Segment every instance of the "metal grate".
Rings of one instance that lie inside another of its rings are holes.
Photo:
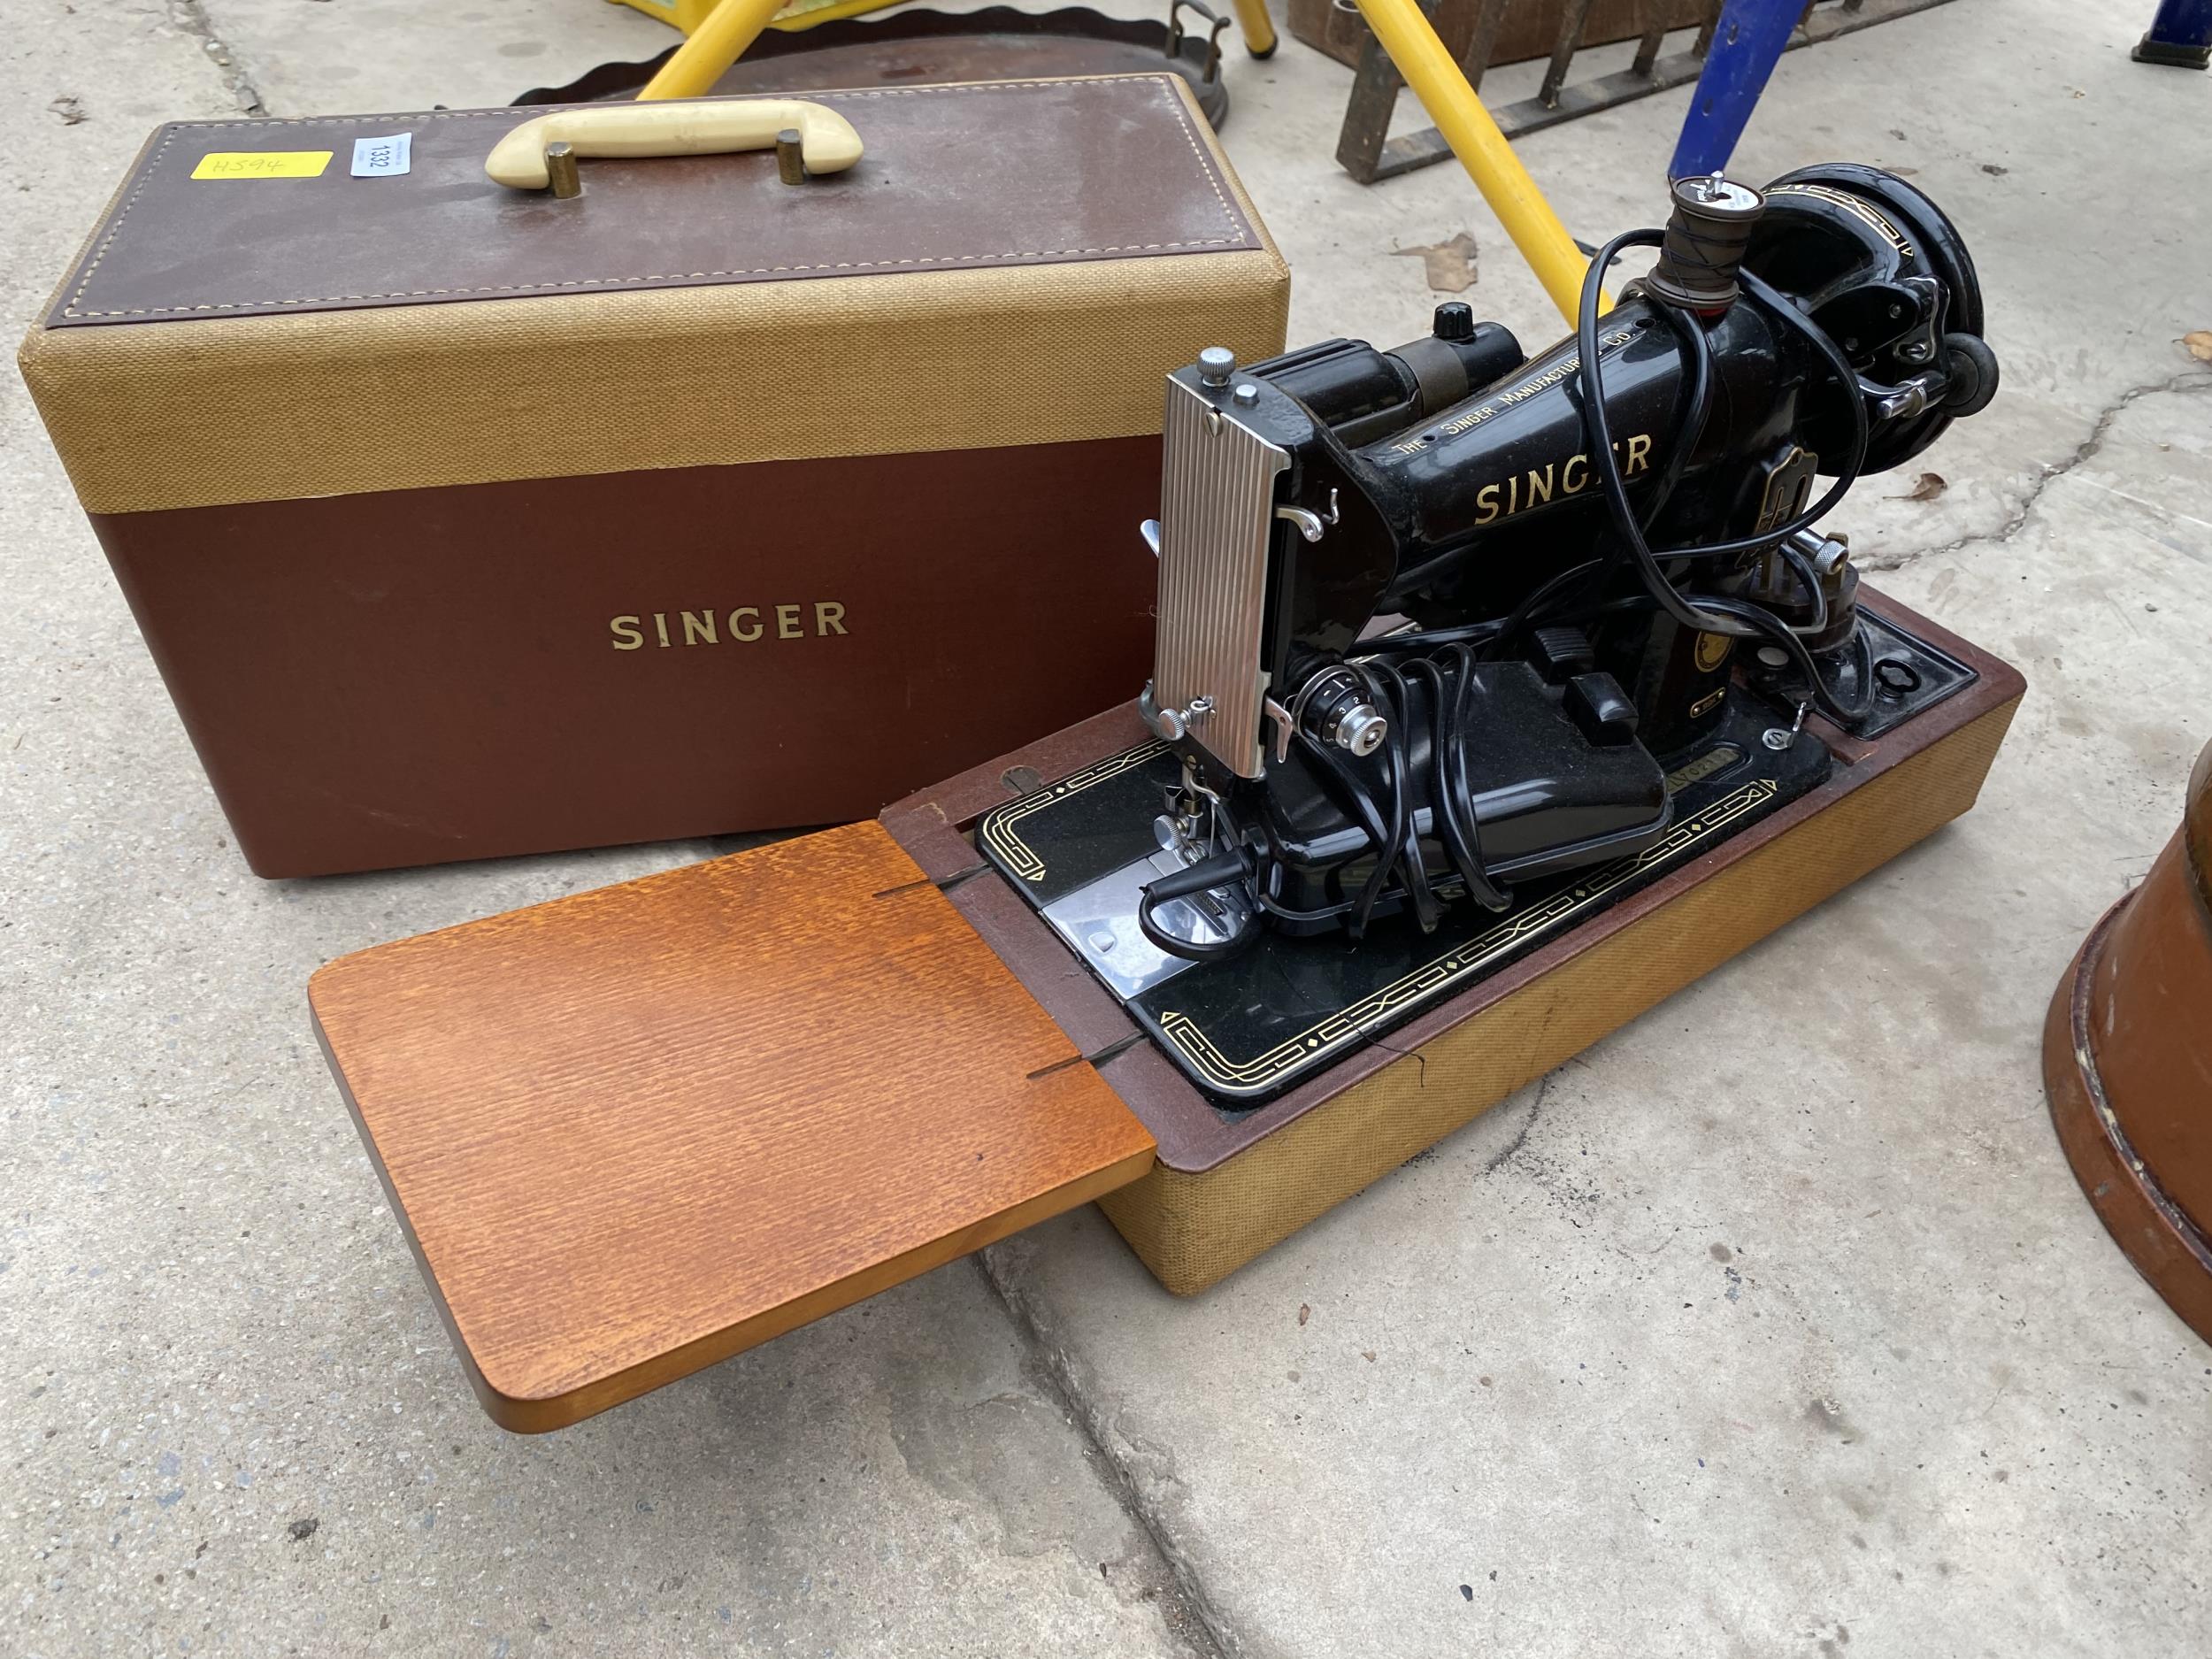
[[[1696,81],[1703,68],[1725,0],[1709,0],[1697,36],[1687,50],[1661,58],[1667,8],[1655,0],[1639,0],[1638,16],[1646,20],[1631,68],[1571,85],[1567,81],[1581,42],[1593,0],[1567,0],[1557,39],[1538,95],[1492,111],[1508,139]],[[1453,152],[1433,127],[1394,139],[1386,136],[1402,78],[1371,36],[1363,50],[1340,137],[1336,158],[1357,180],[1367,184],[1448,159]],[[1479,89],[1510,0],[1424,0],[1424,6],[1472,87]],[[1789,46],[1810,44],[1945,4],[1947,0],[1811,0]]]

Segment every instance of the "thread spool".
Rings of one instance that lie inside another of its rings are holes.
[[[1725,310],[1741,293],[1737,278],[1750,232],[1763,211],[1764,197],[1760,192],[1713,173],[1676,180],[1671,187],[1672,207],[1658,262],[1644,281],[1645,291],[1652,297],[1707,313]]]

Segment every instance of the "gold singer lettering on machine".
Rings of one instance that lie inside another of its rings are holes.
[[[1589,488],[1592,482],[1587,453],[1578,451],[1563,462],[1548,462],[1540,469],[1532,467],[1508,479],[1486,484],[1477,494],[1474,523],[1484,526],[1553,501],[1574,496]],[[1613,443],[1613,449],[1623,457],[1623,477],[1633,477],[1648,469],[1653,440],[1650,434],[1638,434]]]

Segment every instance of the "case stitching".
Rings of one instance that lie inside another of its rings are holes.
[[[172,126],[84,270],[78,286],[60,312],[65,319],[139,317],[407,298],[518,293],[820,271],[854,271],[910,266],[1165,251],[1197,247],[1244,246],[1248,240],[1225,194],[1219,175],[1196,139],[1187,108],[1179,99],[1170,98],[1182,132],[1233,234],[1221,237],[1148,243],[803,265],[442,288],[111,310],[77,308],[99,266],[121,234],[126,220],[181,131],[233,127],[255,128],[297,125],[390,126],[397,118],[389,115],[330,118],[268,118]],[[853,99],[920,96],[934,93],[1020,91],[1056,87],[1065,82],[1032,80],[933,88],[860,89],[837,96]],[[411,120],[449,120],[480,112],[433,111],[406,118]]]

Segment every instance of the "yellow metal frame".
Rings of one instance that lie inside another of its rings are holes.
[[[772,17],[768,26],[781,31],[799,31],[826,22],[887,8],[903,0],[826,0],[826,4],[810,5],[790,15]],[[612,4],[625,4],[691,35],[719,4],[722,0],[611,0]],[[1278,41],[1264,0],[1233,0],[1240,30],[1253,56],[1263,58],[1272,54]],[[784,0],[787,5],[805,5],[805,0]]]
[[[1251,55],[1256,58],[1267,58],[1275,50],[1278,42],[1265,0],[1233,0],[1233,6],[1240,31]]]
[[[706,95],[724,73],[749,48],[785,0],[723,0],[700,23],[637,95],[645,101],[694,97]]]

